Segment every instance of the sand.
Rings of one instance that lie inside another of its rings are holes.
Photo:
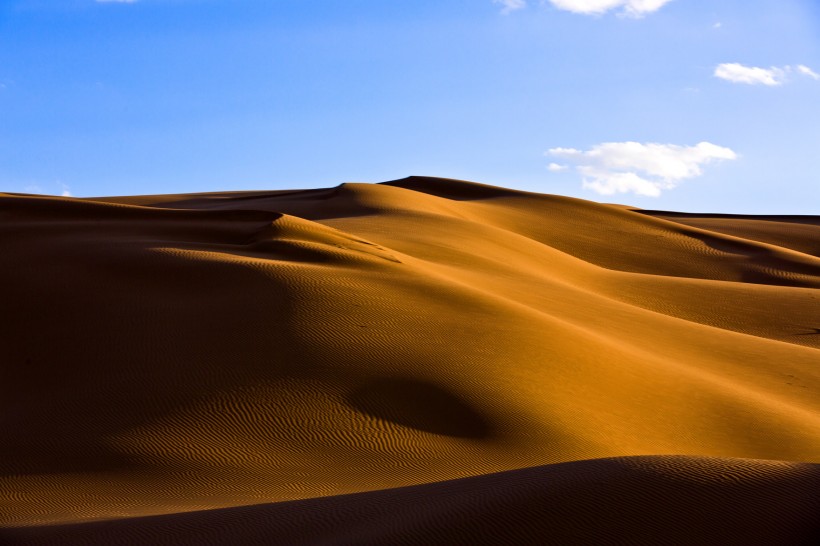
[[[0,279],[2,290],[0,413],[0,544],[321,544],[586,543],[595,542],[795,544],[820,533],[820,306],[820,217],[701,215],[649,211],[444,179],[414,177],[382,184],[346,184],[330,189],[77,199],[0,193]]]

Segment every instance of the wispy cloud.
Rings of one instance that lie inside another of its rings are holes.
[[[715,77],[734,83],[753,85],[780,86],[784,84],[788,80],[788,76],[791,72],[796,71],[800,74],[810,77],[816,80],[820,80],[820,75],[815,72],[810,68],[804,65],[776,67],[764,68],[760,67],[746,66],[739,63],[723,63],[716,67],[714,73]]]
[[[553,162],[548,165],[548,170],[552,172],[558,172],[567,170],[569,167],[568,165],[564,165],[556,163]]]
[[[702,166],[716,160],[734,160],[738,156],[733,150],[707,142],[702,142],[694,146],[684,146],[669,144],[628,142],[611,142],[596,145],[584,152],[573,148],[555,148],[548,150],[547,154],[576,164],[576,171],[581,175],[583,187],[604,195],[629,192],[647,196],[659,196],[663,190],[673,189],[684,180],[702,175]]]
[[[23,191],[30,194],[49,195],[56,195],[58,194],[53,192],[45,189],[41,185],[37,184],[29,184],[23,187]],[[68,185],[64,184],[66,183],[57,182],[57,184],[61,189],[57,191],[59,191],[59,195],[63,197],[71,197],[73,196]]]
[[[754,85],[779,86],[785,81],[786,73],[784,69],[776,67],[767,68],[745,66],[739,63],[724,63],[717,66],[714,72],[714,76],[721,79],[735,83]]]
[[[810,68],[804,65],[798,65],[796,68],[798,72],[802,74],[810,77],[815,80],[820,80],[820,74],[816,73]]]
[[[507,14],[511,12],[525,8],[527,5],[527,0],[493,0],[493,3],[502,5],[502,14]]]
[[[549,0],[552,5],[559,9],[581,14],[590,15],[602,15],[612,10],[619,9],[619,14],[631,17],[641,17],[647,14],[658,10],[672,0]]]

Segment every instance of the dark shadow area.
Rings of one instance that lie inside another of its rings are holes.
[[[207,211],[229,210],[238,211],[277,212],[314,221],[365,216],[373,214],[379,211],[365,204],[346,183],[335,187],[310,190],[293,190],[232,194],[194,194],[176,201],[163,201],[145,206],[149,207]]]
[[[310,372],[311,363],[301,359],[289,329],[293,303],[292,290],[284,283],[245,265],[216,260],[199,261],[171,252],[157,252],[155,248],[243,250],[246,240],[281,216],[277,213],[246,211],[188,211],[155,209],[33,198],[13,204],[0,227],[0,283],[11,288],[4,296],[4,319],[0,334],[3,356],[0,360],[0,476],[55,473],[115,471],[145,465],[111,440],[220,393],[246,385],[290,379]]]
[[[709,213],[691,213],[675,212],[655,210],[647,210],[633,209],[632,211],[643,215],[662,218],[673,218],[685,220],[708,219],[741,220],[769,221],[778,222],[802,224],[820,226],[820,216],[808,215],[747,215],[731,214]]]
[[[741,238],[747,240],[776,246],[820,258],[820,216],[752,215],[702,214],[671,213],[656,211],[633,211],[641,214],[687,226]]]
[[[766,256],[772,254],[767,249],[743,242],[711,236],[703,234],[693,233],[687,233],[688,236],[693,237],[700,240],[709,247],[715,250],[726,253],[752,257],[755,256]]]
[[[752,284],[757,284],[801,288],[816,288],[820,287],[820,280],[817,282],[805,281],[772,274],[763,269],[759,270],[748,270],[741,273],[741,282]],[[794,268],[795,272],[820,277],[817,273]],[[785,268],[777,268],[786,271],[790,271]]]
[[[195,209],[199,210],[240,209],[251,210],[255,209],[266,210],[268,202],[291,201],[300,201],[304,200],[319,201],[331,199],[338,194],[341,186],[329,188],[312,189],[302,190],[276,190],[260,192],[232,192],[209,194],[193,194],[176,201],[162,202],[152,206],[162,208]]]
[[[644,456],[569,462],[399,488],[276,503],[75,524],[0,529],[0,543],[30,546],[65,544],[95,546],[146,544],[183,546],[209,544],[281,544],[464,545],[531,544],[572,545],[633,543],[638,544],[733,544],[737,545],[818,544],[817,514],[820,509],[820,464],[784,465],[780,462],[676,456]]]
[[[690,237],[699,240],[711,248],[720,252],[737,256],[747,260],[744,269],[740,274],[742,282],[754,284],[814,288],[818,287],[818,282],[804,281],[788,275],[794,274],[820,278],[820,268],[811,263],[803,263],[786,258],[764,246],[732,240],[692,231],[684,234]]]
[[[463,438],[482,439],[491,435],[491,423],[478,411],[457,395],[433,383],[415,379],[387,378],[374,380],[355,390],[349,395],[348,402],[352,407],[371,416],[425,432]]]
[[[402,179],[384,182],[380,185],[398,187],[449,199],[459,201],[466,201],[487,199],[501,197],[515,197],[527,195],[536,195],[527,192],[509,189],[478,183],[453,179],[419,176],[411,176]]]

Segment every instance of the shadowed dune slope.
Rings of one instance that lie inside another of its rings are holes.
[[[820,218],[813,216],[752,216],[713,214],[692,214],[655,211],[638,211],[644,214],[677,222],[682,224],[785,247],[820,258]]]
[[[438,482],[531,467],[534,476],[601,476],[604,483],[621,484],[634,479],[654,495],[698,465],[718,491],[723,468],[756,468],[735,481],[727,469],[725,485],[765,490],[815,468],[787,463],[744,463],[734,458],[820,463],[820,264],[816,251],[818,217],[693,218],[436,178],[414,177],[382,184],[345,184],[328,189],[78,199],[0,193],[0,280],[3,316],[0,332],[0,527],[25,527],[190,512],[365,492],[361,507],[380,497],[373,491],[422,485],[438,496],[454,489]],[[224,512],[201,512],[184,518],[116,523],[136,532],[211,518],[250,518],[288,533],[272,515],[323,504],[278,504]],[[507,474],[468,484],[503,482],[511,494],[486,497],[492,517],[530,496],[560,503],[554,488],[533,488]],[[560,466],[569,461],[664,454],[717,459],[634,459],[655,468],[670,463],[668,478],[638,478],[626,462]],[[409,528],[448,513],[444,504],[406,516]],[[727,489],[726,503],[737,501],[737,515],[757,504],[739,489]],[[623,498],[597,497],[595,507],[623,505]],[[452,502],[466,515],[472,502],[460,497]],[[645,502],[621,488],[629,507]],[[303,517],[316,519],[323,508],[309,508]],[[333,508],[323,529],[334,531]],[[600,517],[582,509],[584,521]]]
[[[0,529],[0,536],[23,546],[153,544],[202,546],[212,544],[470,544],[612,544],[616,543],[760,545],[815,544],[820,537],[820,466],[756,460],[655,456],[573,462],[403,488],[341,496],[237,508],[52,527]]]

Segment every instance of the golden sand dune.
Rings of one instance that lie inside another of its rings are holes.
[[[81,524],[0,530],[0,536],[22,545],[52,545],[75,544],[107,546],[160,543],[197,546],[221,544],[486,544],[600,544],[604,543],[769,545],[774,544],[809,544],[816,535],[817,514],[820,510],[820,465],[750,460],[655,456],[573,462],[403,488],[298,501]]]
[[[611,532],[655,533],[669,523],[700,537],[719,515],[773,533],[804,532],[806,507],[816,506],[817,466],[795,464],[820,462],[820,218],[687,215],[647,211],[442,179],[413,177],[384,184],[345,184],[332,189],[86,199],[0,194],[0,277],[4,290],[0,392],[0,523],[11,537],[82,538],[114,530],[126,538],[176,536],[167,544],[196,543],[196,533],[215,525],[260,538],[265,531],[318,542],[339,531],[338,541],[391,541],[404,530],[419,543],[454,537],[442,524],[454,514],[454,529],[471,529],[475,519],[530,525],[533,534],[550,532],[535,515],[546,505],[566,538],[609,509],[626,511]],[[162,514],[171,517],[37,531],[36,526]],[[189,512],[356,493],[362,496],[178,515]],[[690,457],[625,459],[544,466],[589,459],[670,454]],[[379,512],[384,498],[396,498],[405,514]],[[658,517],[658,527],[634,522],[645,508]],[[315,535],[282,521],[298,512]],[[438,482],[529,467],[542,467],[444,484]],[[418,484],[423,488],[374,493]],[[602,522],[589,533],[605,533]]]

